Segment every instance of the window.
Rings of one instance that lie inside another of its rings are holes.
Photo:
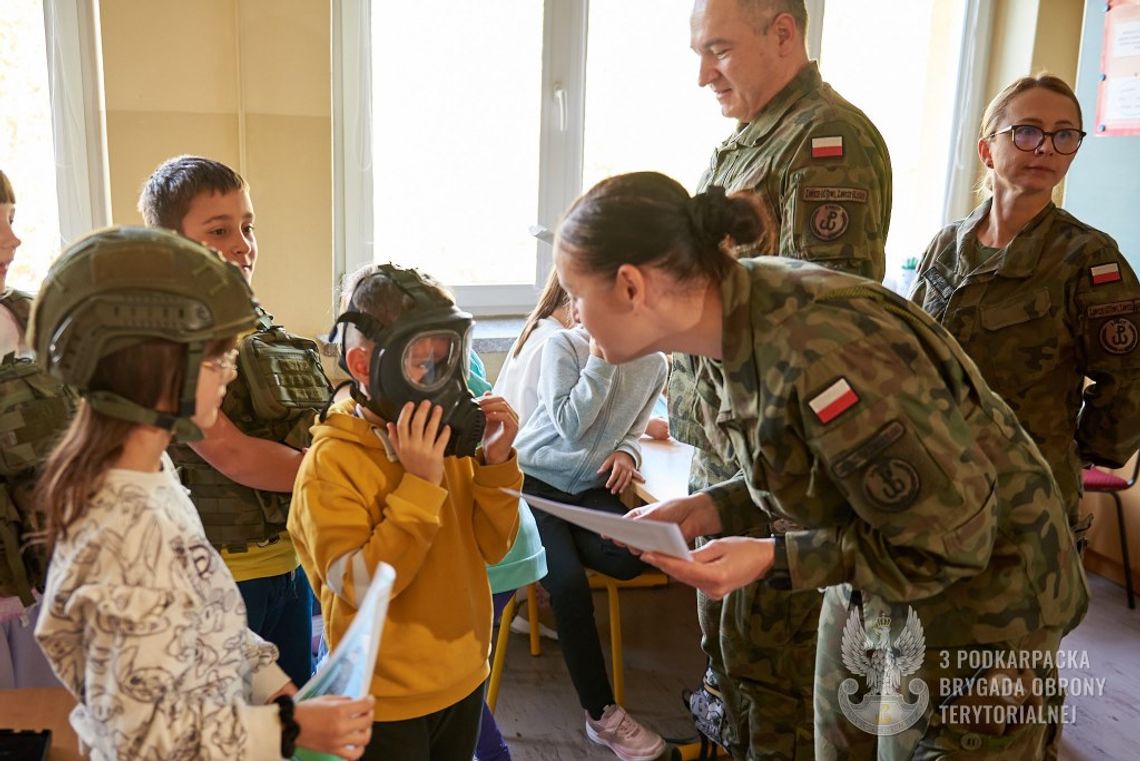
[[[527,232],[535,222],[549,227],[584,188],[613,173],[643,169],[664,171],[693,189],[714,147],[733,129],[721,116],[713,98],[696,86],[697,62],[687,43],[692,0],[624,0],[620,3],[516,0],[468,7],[443,0],[372,8],[371,40],[373,259],[418,266],[451,286],[464,306],[485,313],[527,310],[550,269],[550,249]]]
[[[847,0],[827,3],[822,22],[821,74],[840,94],[864,111],[880,130],[889,149],[893,173],[893,209],[886,247],[888,277],[898,273],[905,259],[921,256],[929,242],[944,224],[944,203],[956,133],[958,78],[961,67],[967,0]],[[890,44],[867,45],[870,39],[890,40]]]
[[[730,134],[735,124],[721,115],[718,104],[707,88],[698,88],[698,59],[689,46],[689,18],[692,8],[692,0],[623,0],[619,2],[593,2],[589,8],[586,72],[583,191],[608,176],[631,171],[652,170],[669,175],[693,191],[708,164],[714,148]]]
[[[532,0],[486,3],[456,3],[451,0],[424,0],[374,7],[372,41],[375,259],[417,266],[452,286],[534,283],[536,241],[527,231],[537,220],[543,7]]]
[[[15,231],[22,241],[7,279],[7,285],[34,292],[61,246],[50,100],[42,0],[8,0],[4,7],[4,21],[0,26],[0,90],[3,94],[3,107],[0,111],[0,167],[12,182],[17,201]]]
[[[614,173],[648,169],[663,171],[693,189],[715,148],[733,129],[708,91],[697,87],[698,61],[688,46],[692,0],[544,0],[508,0],[471,6],[440,0],[408,4],[365,4],[363,24],[346,14],[341,24],[341,60],[334,118],[346,134],[336,160],[341,202],[337,268],[343,270],[374,259],[418,266],[452,286],[461,305],[479,314],[517,313],[528,309],[551,267],[549,246],[534,241],[526,232],[534,222],[550,227],[581,190]],[[961,68],[970,43],[966,13],[976,13],[980,0],[846,0],[832,3],[810,0],[809,48],[822,50],[823,77],[876,121],[888,144],[894,168],[894,211],[887,246],[889,272],[921,251],[944,221],[952,165],[963,143]],[[363,139],[349,133],[359,112],[371,128]],[[371,116],[357,101],[370,98]],[[868,45],[867,40],[891,40],[891,44]]]

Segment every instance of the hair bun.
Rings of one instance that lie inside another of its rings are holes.
[[[705,191],[697,194],[687,201],[687,209],[695,239],[702,244],[718,245],[729,232],[732,225],[731,205],[726,195],[725,189],[720,186],[711,186]]]
[[[707,190],[692,197],[688,202],[687,206],[695,241],[705,248],[717,248],[728,236],[734,245],[742,245],[754,242],[762,232],[762,224],[752,203],[740,196],[728,197],[724,188],[720,186],[710,186]]]

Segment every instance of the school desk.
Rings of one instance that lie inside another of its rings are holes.
[[[639,442],[642,450],[642,466],[640,470],[645,479],[644,483],[635,481],[623,494],[623,500],[630,507],[688,495],[688,479],[694,448],[675,439],[659,440],[643,436]]]

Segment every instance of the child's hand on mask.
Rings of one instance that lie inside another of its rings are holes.
[[[611,471],[605,485],[613,494],[619,494],[634,480],[644,483],[644,478],[635,467],[635,462],[632,456],[626,452],[619,451],[612,454],[607,458],[596,473],[601,474]]]
[[[510,456],[514,441],[519,429],[518,415],[503,397],[491,395],[489,392],[476,400],[487,419],[482,443],[485,463],[490,465],[504,463]]]
[[[440,426],[443,410],[439,405],[432,405],[427,399],[417,405],[408,401],[401,410],[397,422],[387,424],[388,436],[400,462],[406,471],[436,485],[442,482],[444,453],[451,434],[450,426]]]

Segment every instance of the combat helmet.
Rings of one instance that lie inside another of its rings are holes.
[[[52,376],[77,388],[96,411],[122,420],[165,428],[184,441],[201,438],[201,432],[193,422],[198,369],[207,342],[247,332],[257,325],[252,292],[238,269],[209,248],[167,230],[133,227],[114,227],[94,232],[70,245],[50,268],[35,303],[28,335],[43,368]],[[92,391],[87,387],[100,359],[114,352],[153,338],[186,344],[189,349],[177,414],[150,409],[108,391]]]

